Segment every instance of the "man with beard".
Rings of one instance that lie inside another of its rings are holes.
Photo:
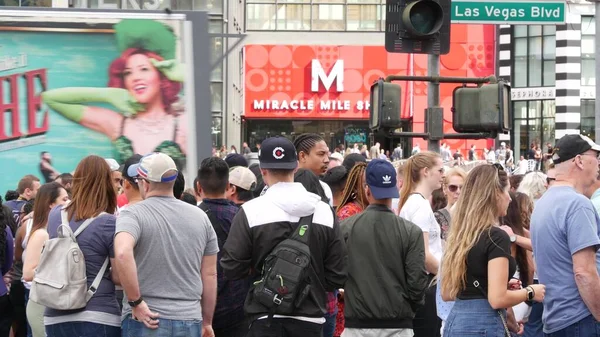
[[[40,171],[45,181],[44,183],[48,183],[53,181],[61,174],[51,165],[52,159],[51,155],[49,152],[43,151],[42,153],[41,151]]]
[[[294,145],[297,151],[299,166],[297,167],[309,170],[319,177],[322,177],[328,169],[330,159],[329,158],[329,149],[326,143],[322,137],[316,134],[305,133],[295,138]],[[328,185],[320,181],[331,206],[333,197],[331,189]]]

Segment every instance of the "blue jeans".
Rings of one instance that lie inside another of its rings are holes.
[[[592,315],[587,317],[563,329],[553,333],[549,334],[545,334],[545,336],[550,337],[600,337],[600,322],[597,322]]]
[[[121,334],[121,329],[118,327],[86,322],[67,322],[69,323],[64,323],[49,325],[45,326],[47,337],[75,337],[73,336],[82,337],[119,337]]]
[[[335,331],[336,324],[337,312],[339,310],[336,310],[335,313],[331,314],[327,314],[324,316],[326,320],[324,324],[323,325],[323,337],[333,337],[333,335]]]
[[[159,318],[159,325],[157,329],[150,329],[145,326],[143,322],[135,321],[129,314],[126,319],[123,320],[122,325],[122,337],[201,337],[202,329],[202,322],[198,320],[172,320],[161,318]]]
[[[542,316],[543,312],[543,303],[535,302],[532,307],[531,313],[527,322],[524,326],[524,332],[523,337],[544,337],[543,328]]]
[[[25,288],[24,291],[24,301],[25,307],[26,309],[29,299],[30,290]],[[33,337],[32,331],[30,326],[28,322],[27,324],[27,337]]]
[[[461,300],[457,299],[445,323],[443,337],[473,337],[477,336],[496,337],[506,337],[505,330],[497,311],[491,307],[487,299]]]

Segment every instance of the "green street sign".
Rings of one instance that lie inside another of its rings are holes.
[[[451,23],[472,23],[495,24],[560,24],[565,23],[566,9],[566,5],[565,1],[540,1],[508,0],[503,1],[495,0],[482,1],[466,0],[452,0],[452,4]]]

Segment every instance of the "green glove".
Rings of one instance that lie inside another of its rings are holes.
[[[104,88],[82,87],[72,87],[50,90],[42,93],[42,100],[53,109],[67,118],[71,120],[79,123],[83,117],[85,106],[82,104],[89,103],[107,103],[113,105],[117,110],[127,117],[132,116],[145,109],[144,105],[136,101],[127,90],[119,88]]]
[[[185,73],[184,72],[184,65],[176,60],[174,59],[161,61],[155,60],[157,59],[149,58],[151,64],[167,77],[169,80],[177,82],[184,82]]]

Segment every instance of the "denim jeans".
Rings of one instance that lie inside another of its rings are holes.
[[[457,299],[446,321],[443,333],[444,337],[473,337],[477,336],[496,337],[506,337],[505,330],[497,311],[491,307],[487,299],[461,300]]]
[[[543,303],[535,302],[532,307],[531,313],[527,322],[524,326],[524,332],[523,337],[544,337],[543,328],[542,316],[543,312]]]
[[[337,314],[337,310],[332,314],[326,314],[324,318],[325,318],[326,322],[323,324],[323,337],[333,337],[333,335],[335,331]]]
[[[202,327],[202,322],[198,320],[172,320],[161,318],[159,318],[159,324],[157,329],[150,329],[145,326],[143,322],[135,321],[129,314],[126,319],[123,320],[122,325],[122,337],[201,337]]]
[[[550,337],[600,337],[600,322],[596,321],[592,315],[587,317],[563,329],[553,333],[549,334],[545,334],[545,336]]]
[[[117,327],[99,324],[87,322],[67,322],[69,323],[64,323],[49,325],[45,326],[47,337],[75,337],[73,336],[82,337],[119,337],[121,334],[121,329]]]

